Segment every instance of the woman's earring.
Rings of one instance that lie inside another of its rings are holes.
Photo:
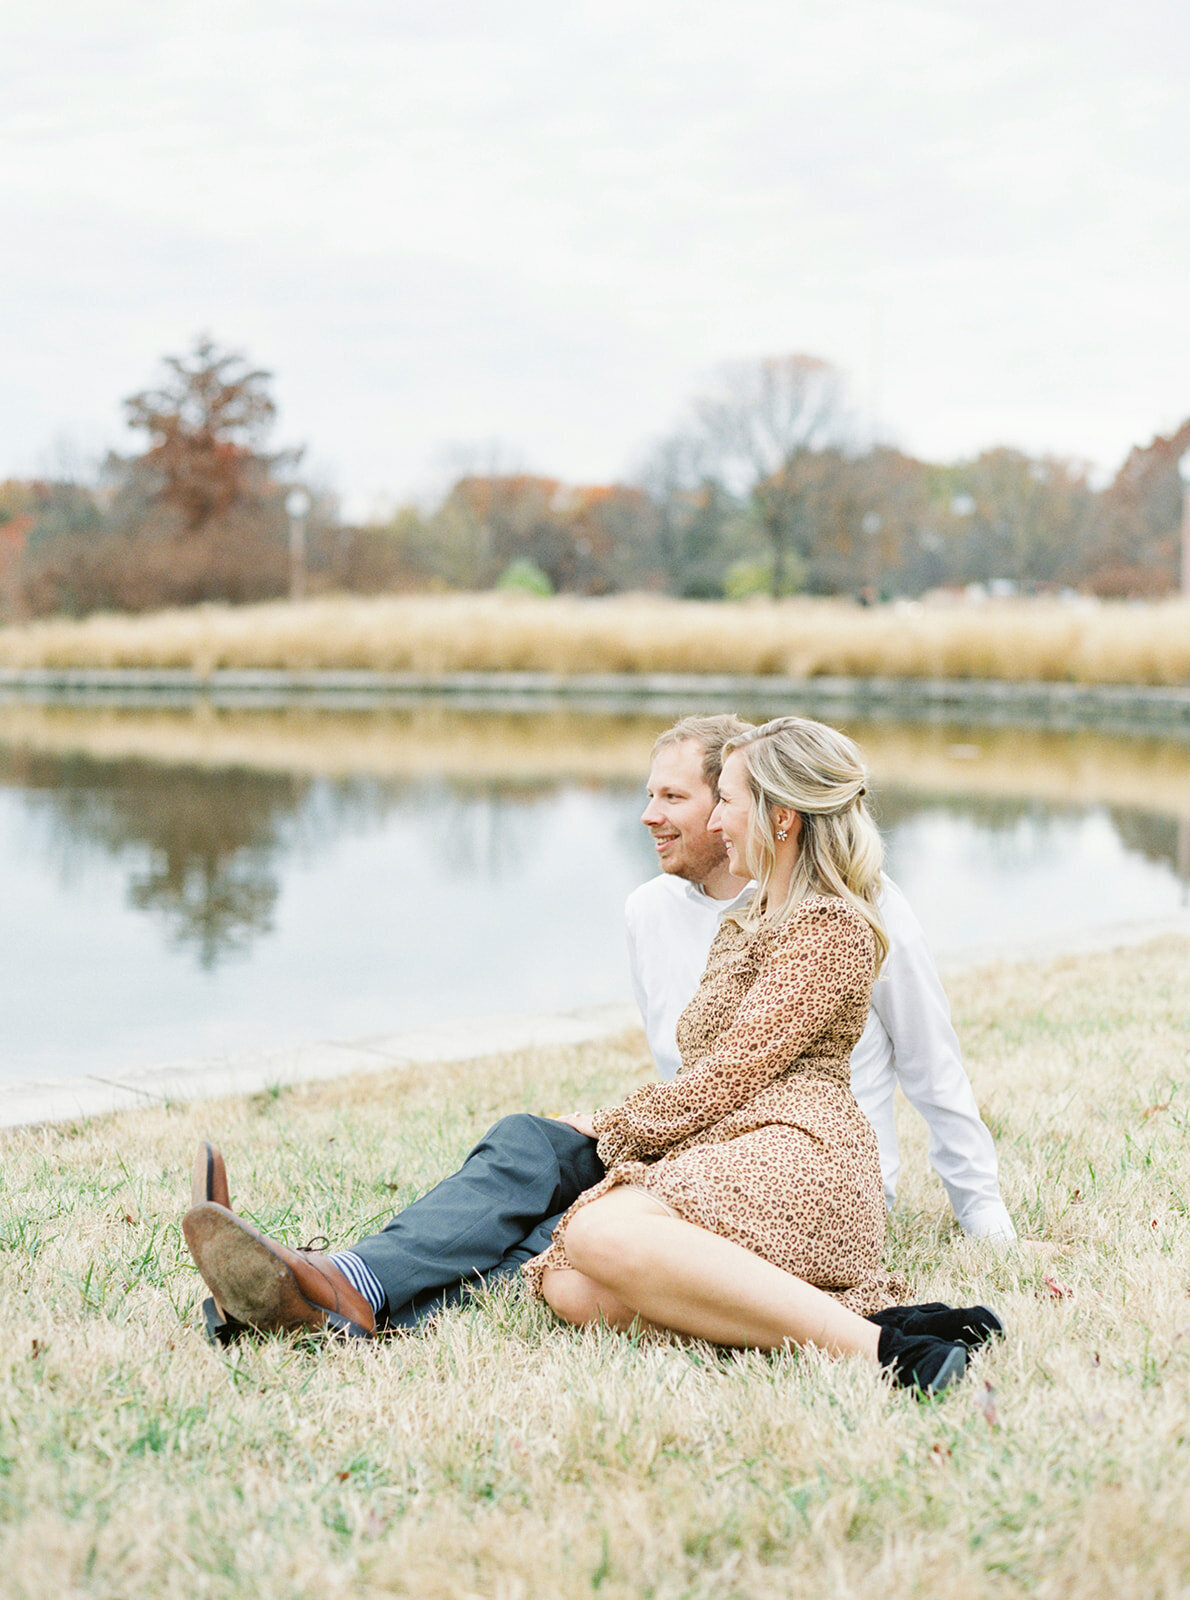
[[[787,829],[781,828],[776,829],[776,837],[779,842],[785,842],[788,837]]]

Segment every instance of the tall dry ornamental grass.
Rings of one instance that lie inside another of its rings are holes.
[[[431,1183],[500,1112],[595,1104],[624,1092],[650,1070],[639,1039],[393,1074],[4,1135],[0,1176],[0,1304],[0,1592],[9,1600],[262,1600],[494,1599],[499,1600],[845,1600],[908,1596],[931,1600],[1174,1600],[1190,1591],[1190,1178],[1186,1155],[1190,1121],[1190,945],[1186,941],[1035,967],[987,969],[951,986],[974,1088],[998,1144],[1005,1201],[1034,1248],[965,1241],[926,1162],[924,1125],[903,1112],[901,1203],[892,1219],[886,1259],[909,1273],[920,1296],[991,1303],[1009,1332],[936,1404],[889,1391],[865,1362],[746,1354],[562,1328],[540,1306],[502,1293],[441,1318],[425,1333],[343,1348],[270,1341],[216,1353],[197,1332],[198,1283],[178,1228],[195,1140],[213,1134],[226,1149],[234,1195],[262,1226],[296,1243],[324,1229],[336,1244],[352,1241]]]
[[[710,673],[847,677],[986,678],[1020,681],[1178,685],[1190,682],[1190,606],[1183,603],[1143,605],[1041,602],[966,606],[892,605],[868,609],[836,601],[705,603],[636,596],[596,600],[483,594],[369,599],[335,598],[242,607],[207,606],[136,617],[102,615],[79,621],[42,621],[0,630],[0,664],[15,667],[189,668],[205,673],[221,668],[356,669],[437,674],[467,671],[578,674]]]

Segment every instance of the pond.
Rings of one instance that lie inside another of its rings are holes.
[[[4,981],[0,1081],[96,1074],[308,1041],[385,1034],[433,1021],[551,1010],[628,999],[621,919],[624,896],[655,868],[651,844],[639,821],[650,743],[666,718],[571,711],[520,715],[424,709],[403,713],[91,713],[0,707],[0,925]],[[851,723],[869,756],[890,865],[944,961],[974,947],[1011,950],[1015,939],[1170,913],[1187,904],[1190,878],[1190,751],[1174,741]]]

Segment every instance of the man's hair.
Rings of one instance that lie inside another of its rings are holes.
[[[722,766],[724,745],[751,730],[752,726],[733,713],[724,713],[704,716],[687,716],[658,736],[651,753],[651,761],[665,748],[689,740],[698,744],[703,752],[703,778],[712,791],[716,790]]]

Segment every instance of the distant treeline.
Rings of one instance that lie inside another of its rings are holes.
[[[112,609],[138,611],[208,600],[251,601],[297,592],[377,593],[505,588],[592,596],[640,589],[685,598],[741,598],[755,593],[849,595],[872,601],[978,584],[1000,592],[1084,591],[1106,597],[1161,597],[1178,589],[1182,502],[1178,460],[1190,447],[1190,423],[1131,452],[1110,485],[1093,487],[1085,464],[998,447],[949,465],[923,462],[885,445],[859,447],[853,442],[837,373],[817,357],[795,356],[723,368],[715,391],[692,404],[687,424],[659,444],[633,483],[577,487],[546,476],[486,470],[462,471],[437,506],[403,508],[386,521],[358,527],[342,521],[333,496],[295,487],[301,452],[265,453],[261,442],[275,416],[266,374],[201,339],[190,358],[168,358],[164,385],[125,401],[130,423],[149,437],[142,456],[109,458],[97,483],[55,480],[0,483],[0,618]]]

